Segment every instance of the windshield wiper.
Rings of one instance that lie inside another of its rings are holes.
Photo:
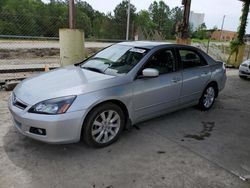
[[[81,68],[92,71],[100,73],[105,74],[102,70],[92,67],[86,67],[82,66]]]

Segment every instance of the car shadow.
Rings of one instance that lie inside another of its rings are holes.
[[[33,171],[34,166],[39,166],[40,162],[42,164],[49,163],[52,161],[62,161],[72,163],[70,162],[74,161],[74,163],[88,161],[95,156],[98,158],[106,158],[113,149],[119,148],[118,144],[119,145],[123,145],[122,140],[126,140],[127,138],[133,131],[124,131],[119,140],[115,143],[110,146],[103,148],[95,148],[87,146],[83,141],[77,143],[67,144],[49,144],[34,140],[34,139],[24,136],[17,131],[14,126],[11,126],[5,135],[3,139],[4,146],[3,147],[9,159],[17,166],[24,169]]]

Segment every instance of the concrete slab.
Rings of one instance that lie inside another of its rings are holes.
[[[143,187],[204,188],[223,188],[227,187],[248,188],[250,184],[238,177],[234,170],[245,175],[242,170],[248,171],[249,163],[249,131],[248,124],[250,116],[248,112],[249,106],[249,94],[250,89],[248,81],[238,79],[235,70],[230,77],[226,89],[220,96],[214,108],[207,112],[201,112],[192,108],[185,109],[156,119],[139,124],[139,130],[134,128],[130,131],[125,131],[118,142],[106,148],[100,149],[89,148],[83,143],[64,145],[50,145],[38,142],[23,136],[16,131],[12,124],[10,115],[7,109],[7,100],[10,93],[0,91],[0,187],[92,187]],[[207,134],[204,140],[197,140],[185,137],[185,135],[200,135],[203,129]]]
[[[19,65],[0,65],[0,73],[4,73],[15,72],[13,73],[19,72],[23,72],[36,71],[40,71],[44,70],[46,64],[28,64],[24,65],[23,64]],[[60,67],[60,64],[48,64],[48,66],[51,70],[52,69]]]
[[[188,149],[205,158],[219,166],[244,179],[248,179],[250,175],[250,113],[249,109],[250,105],[250,81],[240,79],[237,74],[237,70],[230,70],[229,72],[228,83],[225,89],[219,96],[213,108],[207,112],[201,112],[194,108],[190,108],[173,113],[141,124],[141,127],[165,137],[178,144],[183,146]]]

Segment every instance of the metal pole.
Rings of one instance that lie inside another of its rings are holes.
[[[222,33],[223,31],[225,19],[226,15],[224,15],[223,18],[221,27],[220,38],[220,42],[222,38]]]
[[[126,35],[126,40],[130,39],[129,38],[129,30],[130,16],[130,0],[128,0],[128,4],[127,17],[127,22]]]
[[[69,0],[69,5],[68,3],[69,7],[68,6],[69,13],[69,28],[71,29],[75,29],[75,5],[74,0]]]
[[[207,45],[207,54],[209,54],[210,41],[210,37],[209,37]]]

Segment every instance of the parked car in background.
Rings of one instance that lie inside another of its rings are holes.
[[[245,61],[240,65],[239,70],[239,77],[242,78],[250,78],[250,60],[247,60]]]
[[[63,143],[76,142],[83,138],[87,144],[97,147],[104,147],[116,141],[124,128],[142,121],[159,116],[166,113],[190,106],[198,105],[201,110],[209,110],[212,106],[220,91],[224,88],[226,81],[226,70],[223,62],[216,61],[204,52],[194,47],[189,46],[156,42],[127,42],[119,43],[104,49],[81,63],[76,65],[58,69],[25,80],[18,85],[13,92],[9,100],[9,109],[13,117],[13,121],[16,128],[23,134],[29,137],[42,141],[50,143]]]

